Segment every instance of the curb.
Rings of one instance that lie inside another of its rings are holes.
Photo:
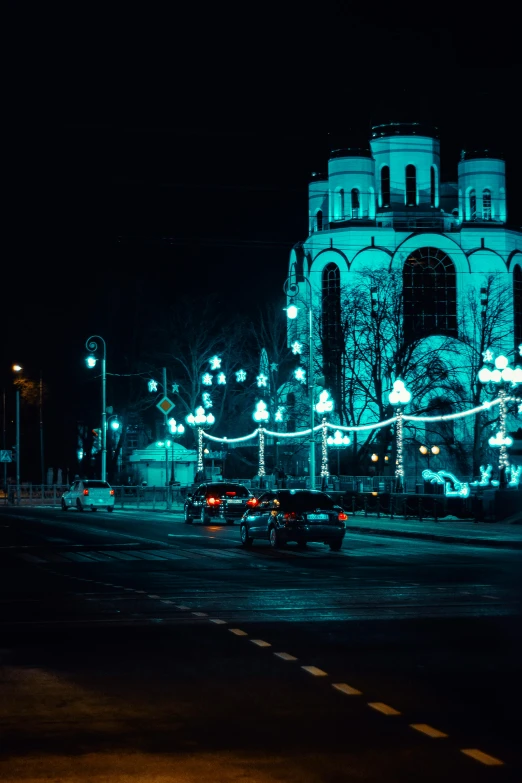
[[[387,537],[405,538],[438,541],[449,543],[469,544],[478,546],[522,550],[522,541],[516,540],[510,540],[479,538],[471,538],[469,537],[406,531],[366,527],[353,525],[348,525],[347,530],[374,535],[381,535]]]

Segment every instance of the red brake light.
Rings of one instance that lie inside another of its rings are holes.
[[[284,514],[284,520],[287,521],[295,521],[297,518],[297,514],[294,512],[288,512]]]
[[[113,496],[114,496],[115,492],[114,493],[114,489],[111,489],[110,491],[110,495]]]
[[[236,492],[234,491],[229,491],[231,492],[226,492],[226,495],[229,496],[236,496]]]
[[[348,515],[343,512],[342,512],[338,514],[338,520],[341,521],[345,521],[348,519]]]
[[[257,505],[258,503],[258,499],[254,497],[252,498],[251,498],[247,501],[246,505],[253,507]]]
[[[207,499],[207,504],[212,505],[218,505],[222,502],[221,501],[219,498],[211,497],[208,498]]]
[[[89,490],[88,489],[84,489],[83,491],[83,495],[86,496],[90,495],[89,494]]]

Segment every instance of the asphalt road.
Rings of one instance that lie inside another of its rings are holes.
[[[339,781],[521,781],[522,551],[350,534],[339,554],[321,545],[272,551],[264,542],[245,552],[239,545],[239,526],[185,526],[180,516],[144,512],[80,513],[23,507],[0,512],[0,779],[4,781],[179,782],[252,783],[333,783]]]

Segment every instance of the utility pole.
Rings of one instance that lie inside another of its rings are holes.
[[[16,471],[17,503],[20,504],[20,392],[17,388],[16,393]]]
[[[41,474],[41,480],[42,486],[45,482],[44,467],[44,456],[43,433],[43,386],[42,373],[40,370],[39,395],[39,408],[40,442],[40,452]]]

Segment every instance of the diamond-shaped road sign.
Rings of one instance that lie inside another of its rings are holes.
[[[0,450],[0,462],[12,462],[12,451],[10,450]]]
[[[175,405],[169,398],[164,396],[161,401],[156,404],[156,408],[157,407],[167,416],[175,406]]]

